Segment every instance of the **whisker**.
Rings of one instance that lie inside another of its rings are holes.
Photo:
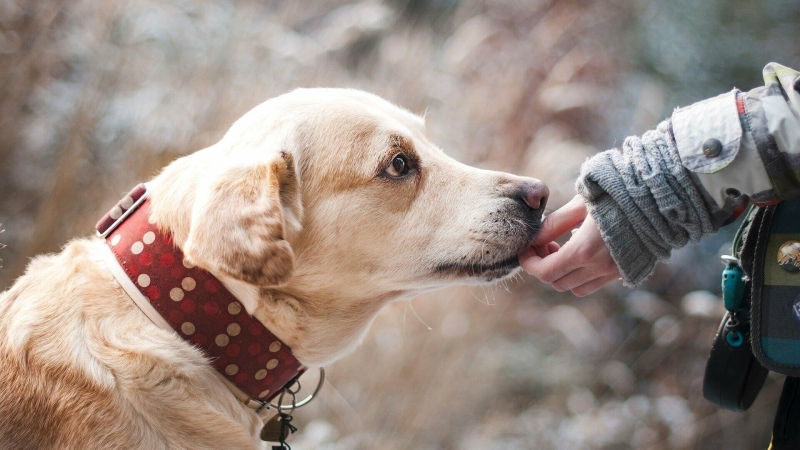
[[[6,230],[2,228],[2,223],[0,223],[0,234],[4,233],[5,231]],[[0,243],[0,249],[2,249],[6,247],[6,245],[1,242]],[[0,260],[0,268],[2,268],[3,261],[1,257]]]
[[[408,304],[409,305],[410,305],[412,311],[419,321],[425,326],[426,326],[429,331],[432,331],[432,328],[418,315],[413,306],[413,305],[409,299]]]
[[[485,301],[480,299],[472,290],[473,286],[468,286],[468,289],[471,295],[479,302],[485,305],[490,306],[491,306],[487,298]]]
[[[403,328],[403,334],[404,342],[408,341],[407,340],[406,335],[406,314],[408,306],[409,301],[407,301],[404,308],[403,319],[402,324],[403,322],[402,330]]]

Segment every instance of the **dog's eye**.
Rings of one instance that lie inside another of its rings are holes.
[[[397,154],[392,160],[391,164],[387,167],[386,172],[389,175],[393,177],[400,177],[405,175],[410,171],[410,166],[408,160],[406,156],[402,154]]]

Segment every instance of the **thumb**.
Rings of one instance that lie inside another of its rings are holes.
[[[546,217],[542,224],[542,228],[533,240],[532,245],[536,246],[545,244],[554,240],[579,225],[587,217],[587,210],[583,199],[580,195],[576,195],[571,201]]]

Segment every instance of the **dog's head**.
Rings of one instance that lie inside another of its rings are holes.
[[[159,225],[170,230],[189,261],[219,276],[259,288],[259,298],[290,298],[295,313],[331,315],[339,319],[360,317],[364,329],[377,309],[389,300],[454,283],[484,283],[507,277],[519,269],[518,254],[524,250],[538,230],[548,191],[538,180],[469,167],[454,160],[425,138],[424,120],[375,96],[360,91],[335,89],[300,89],[265,102],[241,117],[218,144],[172,163],[154,182],[153,206]]]

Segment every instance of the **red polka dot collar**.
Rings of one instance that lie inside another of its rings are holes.
[[[202,350],[235,394],[250,407],[256,408],[278,395],[282,389],[305,370],[286,345],[257,320],[249,315],[233,295],[211,273],[185,263],[182,251],[174,245],[171,236],[160,232],[149,219],[150,211],[145,184],[140,184],[114,206],[97,224],[98,233],[106,240],[113,256],[110,266],[120,284],[151,320],[160,326],[174,330],[186,341]]]

